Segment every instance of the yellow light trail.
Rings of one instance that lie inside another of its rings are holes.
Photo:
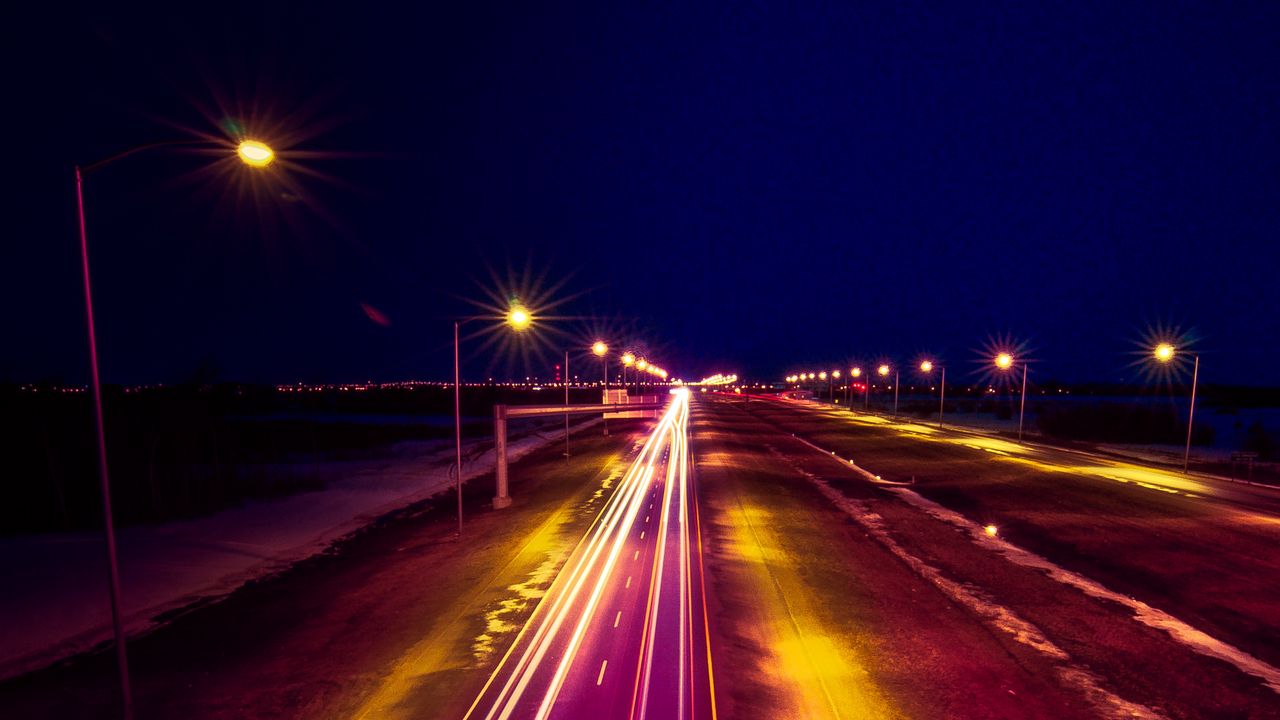
[[[464,718],[506,720],[514,716],[542,719],[573,709],[556,703],[567,685],[578,687],[585,672],[591,676],[585,680],[601,686],[605,673],[598,657],[581,656],[580,652],[589,639],[598,649],[600,637],[592,633],[604,596],[629,589],[632,576],[626,573],[627,587],[622,587],[622,572],[614,574],[620,558],[640,526],[636,520],[652,494],[661,489],[663,506],[655,543],[654,571],[649,577],[649,601],[642,634],[638,638],[637,683],[633,700],[633,717],[644,718],[650,693],[668,689],[660,682],[655,690],[647,686],[654,673],[652,661],[655,647],[679,645],[679,675],[676,717],[686,717],[686,707],[698,702],[692,695],[693,663],[687,664],[690,681],[686,686],[686,661],[694,656],[689,525],[687,428],[689,413],[689,390],[672,390],[672,401],[646,440],[607,505],[499,662]],[[678,643],[669,643],[670,622],[658,627],[659,608],[668,613],[678,597],[678,621],[675,628]],[[662,570],[669,560],[678,563],[677,587],[664,591]],[[617,627],[621,613],[601,621]],[[708,636],[707,685],[711,686]],[[668,536],[674,532],[674,550],[668,550]],[[636,715],[634,700],[638,695],[641,707]],[[665,473],[658,474],[660,463],[665,463]],[[670,703],[669,692],[660,699]],[[714,698],[709,698],[714,718]]]

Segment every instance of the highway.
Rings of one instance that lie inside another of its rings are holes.
[[[710,393],[694,406],[694,437],[718,617],[732,619],[733,627],[712,626],[718,664],[736,669],[722,684],[721,711],[809,717],[1280,717],[1280,520],[1275,511],[1276,491],[1204,479],[1100,457],[1036,446],[796,402]],[[739,650],[749,636],[753,652]]]
[[[512,466],[513,507],[492,511],[488,482],[468,486],[468,534],[456,537],[451,505],[408,511],[358,534],[329,553],[183,616],[134,644],[141,709],[154,718],[696,718],[1280,718],[1280,524],[1275,491],[1195,477],[1109,458],[774,398],[680,391],[658,420],[617,422],[608,438],[590,431],[574,437],[571,458],[550,447]],[[5,717],[115,717],[111,657],[101,653],[0,686]]]
[[[489,720],[517,718],[716,718],[712,689],[713,675],[707,629],[706,597],[695,494],[692,490],[688,447],[689,393],[679,389],[600,513],[490,675],[465,717]]]

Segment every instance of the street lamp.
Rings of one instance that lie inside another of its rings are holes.
[[[1023,440],[1023,429],[1024,425],[1026,392],[1028,363],[1023,360],[1023,367],[1018,438],[1020,444]],[[1014,358],[1009,352],[1001,352],[994,358],[994,364],[999,370],[1004,371],[1011,369],[1014,363]]]
[[[895,376],[894,385],[894,416],[898,416],[898,409],[900,372],[896,367],[893,370]],[[878,374],[886,378],[890,371],[890,366],[886,364],[881,364],[877,369]]]
[[[622,382],[623,388],[629,392],[629,388],[627,380],[627,369],[635,364],[636,358],[634,354],[628,351],[623,354],[620,359],[623,366],[622,375]]]
[[[275,160],[275,152],[267,145],[257,140],[245,139],[237,146],[237,153],[240,159],[249,166],[261,168],[269,165]]]
[[[601,340],[597,340],[591,347],[592,353],[601,358],[602,362],[603,376],[603,395],[602,404],[608,403],[608,366],[607,355],[609,348],[607,344]],[[608,437],[607,421],[602,414],[603,435]]]
[[[202,144],[202,141],[188,141],[181,140],[155,143],[139,146],[84,167],[76,166],[74,170],[80,245],[82,284],[84,292],[96,437],[99,481],[103,502],[104,531],[109,565],[109,589],[113,630],[122,696],[123,714],[126,719],[133,717],[133,705],[125,639],[120,608],[121,600],[119,566],[115,536],[105,438],[100,377],[87,242],[86,221],[83,192],[83,177],[89,173],[125,157],[139,152],[168,146]],[[236,151],[241,160],[253,167],[261,168],[271,163],[274,153],[269,146],[257,141],[244,141]]]
[[[1189,472],[1189,456],[1192,433],[1198,378],[1199,356],[1194,354],[1193,380],[1188,421],[1188,425],[1184,455],[1184,474]],[[1168,343],[1160,343],[1153,349],[1153,355],[1157,361],[1166,364],[1172,362],[1177,352],[1175,347]]]
[[[834,404],[834,385],[835,381],[839,379],[841,374],[839,370],[833,370],[830,374],[831,381],[829,384],[829,393],[830,399]]]
[[[457,525],[459,538],[461,537],[463,520],[461,485],[462,462],[461,451],[460,382],[460,349],[459,330],[462,325],[473,320],[488,319],[482,315],[454,320],[454,368],[455,412],[455,457],[456,463],[455,490],[457,506]],[[504,324],[516,332],[521,332],[531,327],[534,318],[527,308],[518,302],[512,302],[503,320]],[[567,377],[567,362],[565,372]]]
[[[939,416],[938,426],[942,429],[945,398],[945,366],[941,366],[940,393]],[[931,361],[926,359],[920,363],[920,369],[923,373],[928,374],[933,370],[935,364]]]

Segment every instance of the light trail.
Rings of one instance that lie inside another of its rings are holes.
[[[672,392],[672,400],[610,498],[494,670],[464,717],[491,720],[516,718],[589,717],[593,720],[620,715],[631,719],[693,717],[693,707],[709,707],[714,718],[714,699],[711,695],[709,639],[706,663],[693,650],[696,638],[707,636],[706,616],[693,614],[694,593],[705,607],[700,559],[695,587],[690,513],[696,511],[688,494],[688,444],[689,392],[680,388]],[[642,514],[657,498],[662,504],[657,526],[643,531],[652,513]],[[640,567],[621,561],[627,550]],[[641,553],[653,553],[652,563],[641,559]],[[623,613],[635,619],[620,626]],[[622,678],[637,678],[634,688]],[[637,592],[648,593],[644,606]]]

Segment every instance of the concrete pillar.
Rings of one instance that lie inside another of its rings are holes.
[[[496,486],[496,494],[493,500],[493,508],[498,509],[509,507],[513,501],[509,498],[508,479],[507,450],[507,405],[494,405],[495,466]]]

